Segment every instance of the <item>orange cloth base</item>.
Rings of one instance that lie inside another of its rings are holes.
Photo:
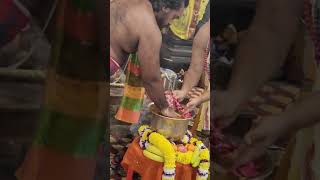
[[[139,174],[142,178],[142,180],[161,180],[163,169],[163,163],[157,162],[150,159],[149,159],[143,155],[143,152],[138,143],[139,139],[137,138],[129,145],[128,149],[125,154],[121,163],[121,164],[125,170],[129,170],[127,169],[130,168],[135,172]],[[195,180],[196,176],[197,168],[192,168],[192,166],[190,165],[185,165],[178,163],[176,163],[176,173],[175,180]]]
[[[136,124],[138,123],[140,118],[140,113],[141,115],[140,111],[137,112],[123,108],[124,107],[119,107],[119,108],[116,115],[115,114],[115,119],[119,120],[120,121],[132,124]]]

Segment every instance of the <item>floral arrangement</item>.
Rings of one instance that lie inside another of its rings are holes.
[[[165,94],[167,101],[170,107],[174,108],[180,115],[181,113],[181,117],[184,118],[191,118],[192,116],[193,115],[189,112],[186,112],[185,108],[181,105],[177,98],[174,97],[176,96],[174,96],[172,91],[166,91]]]
[[[162,135],[152,130],[148,125],[142,125],[138,130],[140,138],[139,145],[143,149],[143,153],[146,157],[155,161],[162,162],[164,163],[163,171],[162,180],[174,180],[175,176],[175,163],[177,162],[183,164],[189,164],[193,167],[198,167],[198,170],[196,180],[207,180],[209,175],[210,159],[210,153],[203,143],[195,138],[193,138],[191,132],[188,131],[180,142],[172,142],[170,141]]]

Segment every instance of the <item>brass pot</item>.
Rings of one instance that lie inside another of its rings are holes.
[[[151,113],[151,128],[158,131],[161,134],[167,138],[173,140],[181,140],[186,133],[188,129],[189,122],[194,119],[194,118],[196,114],[194,111],[190,113],[192,113],[192,117],[187,119],[176,118],[172,118],[161,115],[160,110],[153,104],[155,103],[151,103],[150,105],[149,103],[149,110]]]

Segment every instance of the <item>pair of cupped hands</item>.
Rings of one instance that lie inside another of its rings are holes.
[[[189,112],[193,110],[202,103],[201,95],[197,96],[194,96],[190,98],[188,103],[186,104],[185,108],[185,112]],[[175,98],[180,102],[182,102],[187,96],[189,92],[187,92],[183,90],[176,90],[172,92],[174,97]],[[177,113],[176,113],[174,109],[170,108],[167,108],[163,110],[162,113],[163,114],[169,117],[180,117],[182,116]],[[194,89],[195,91],[198,89]]]
[[[232,153],[227,157],[224,157],[223,165],[231,171],[240,166],[248,162],[256,159],[260,157],[265,153],[267,148],[279,138],[289,132],[289,125],[287,120],[281,115],[277,115],[260,118],[257,122],[245,136],[243,143],[239,147],[239,148]],[[212,100],[214,105],[211,108],[212,115],[213,120],[212,124],[216,127],[214,128],[223,129],[229,126],[236,118],[239,114],[240,109],[241,111],[241,105],[245,102],[239,102],[241,101],[237,94],[226,91],[214,91]]]

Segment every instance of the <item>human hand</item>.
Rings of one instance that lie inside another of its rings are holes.
[[[175,118],[179,118],[182,116],[176,112],[173,108],[169,107],[166,108],[162,109],[161,111],[162,115],[166,116],[167,117]]]
[[[187,92],[183,90],[177,90],[173,91],[173,96],[181,102],[186,96],[187,94]]]
[[[213,123],[215,124],[217,128],[224,128],[229,126],[235,120],[239,113],[240,109],[241,102],[238,99],[233,93],[226,91],[214,91],[213,94],[213,118],[215,122]]]
[[[202,99],[201,96],[198,96],[198,97],[190,99],[185,108],[185,111],[188,112],[192,111],[193,110],[199,105],[202,103]]]
[[[191,88],[193,89],[189,91],[187,95],[190,99],[198,97],[202,95],[203,95],[204,91],[204,89],[203,88],[195,87],[193,88]]]
[[[290,128],[290,121],[289,121],[283,117],[277,116],[272,116],[264,118],[260,121],[258,125],[248,132],[245,137],[245,143],[240,146],[231,157],[233,163],[232,168],[236,168],[252,160],[254,160],[260,157],[265,153],[267,148],[279,138],[283,135],[289,132]]]

